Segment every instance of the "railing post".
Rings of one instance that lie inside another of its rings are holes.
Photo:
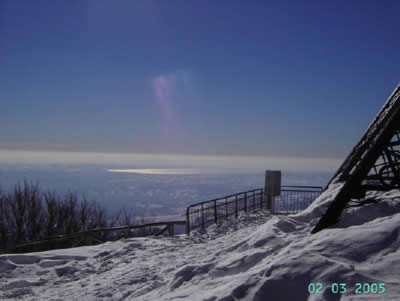
[[[238,206],[237,193],[235,196],[235,217],[238,218]]]
[[[244,210],[247,214],[247,194],[245,191],[244,196]]]
[[[253,192],[253,211],[255,211],[256,205],[256,194],[254,190]]]
[[[228,219],[228,211],[227,198],[225,198],[225,211],[226,219]]]
[[[204,207],[202,203],[201,205],[201,212],[202,226],[203,230],[205,228],[204,213]]]
[[[263,190],[260,190],[260,209],[263,209]]]
[[[168,230],[169,236],[174,236],[174,224],[168,224]]]
[[[190,235],[190,224],[189,213],[190,207],[191,206],[187,207],[186,214],[186,234],[189,235]]]
[[[214,220],[216,224],[217,222],[217,217],[218,219],[217,214],[217,207],[216,200],[214,200]]]

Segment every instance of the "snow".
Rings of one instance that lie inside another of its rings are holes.
[[[340,188],[342,184],[333,184],[316,201],[300,214],[287,216],[272,215],[267,212],[240,215],[238,219],[232,219],[210,227],[205,231],[194,231],[190,236],[130,238],[95,246],[24,254],[6,254],[0,256],[0,300],[185,300],[232,301],[242,300],[400,300],[399,272],[400,268],[400,238],[399,234],[400,214],[400,195],[398,191],[370,194],[366,197],[378,199],[378,203],[346,210],[337,225],[314,234],[309,233]],[[356,282],[384,284],[385,292],[381,294],[355,294]],[[346,284],[346,294],[332,293],[332,283]],[[309,294],[308,289],[309,283],[322,283],[321,293]]]

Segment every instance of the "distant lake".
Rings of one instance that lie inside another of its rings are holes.
[[[312,185],[325,186],[342,161],[335,159],[286,158],[250,157],[237,157],[169,155],[127,154],[60,152],[18,151],[0,150],[0,184],[4,191],[10,190],[17,183],[26,180],[39,184],[43,190],[55,190],[60,194],[71,191],[87,195],[89,199],[94,199],[111,211],[117,211],[122,207],[142,216],[183,216],[185,207],[192,203],[251,189],[263,187],[265,169],[282,169],[282,185]]]

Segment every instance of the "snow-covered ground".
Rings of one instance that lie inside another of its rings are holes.
[[[0,256],[0,300],[214,300],[224,301],[245,300],[311,300],[400,300],[400,239],[399,235],[400,215],[400,193],[395,191],[367,196],[379,199],[380,203],[348,210],[343,214],[339,225],[310,235],[311,230],[327,207],[339,185],[333,185],[326,191],[306,210],[296,215],[286,216],[272,216],[265,212],[239,216],[239,220],[232,219],[218,226],[211,226],[206,233],[195,232],[190,236],[133,238],[89,247],[24,254]],[[315,289],[316,293],[310,294],[309,290]]]

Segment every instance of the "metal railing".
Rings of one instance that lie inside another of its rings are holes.
[[[263,189],[256,189],[250,191],[242,192],[207,201],[201,202],[188,206],[186,210],[186,233],[189,234],[191,230],[197,227],[205,228],[205,227],[222,219],[226,219],[230,216],[234,216],[237,217],[239,211],[244,211],[246,212],[265,207],[265,203],[263,195]]]
[[[280,196],[274,197],[275,207],[275,213],[282,214],[291,214],[296,213],[307,208],[322,192],[323,188],[318,186],[281,186],[281,192]]]
[[[288,214],[297,212],[306,208],[322,191],[322,187],[316,186],[281,186],[281,192],[280,196],[272,197],[265,197],[263,188],[238,193],[207,201],[200,202],[187,207],[186,212],[186,233],[190,235],[190,231],[196,228],[204,228],[209,225],[233,216],[238,217],[238,213],[242,211],[247,212],[254,211],[260,209],[270,209],[271,205],[270,202],[274,202],[274,213],[281,214]]]
[[[207,201],[200,202],[187,207],[186,214],[186,221],[176,221],[160,222],[140,225],[124,226],[109,228],[103,228],[50,237],[44,240],[28,242],[5,249],[1,249],[0,253],[18,252],[31,251],[32,247],[37,247],[47,249],[46,245],[52,242],[74,240],[85,240],[91,245],[92,241],[103,242],[97,234],[103,234],[116,231],[129,230],[151,227],[164,226],[156,235],[166,232],[171,236],[174,235],[174,225],[186,225],[186,233],[189,235],[191,230],[199,227],[204,228],[209,225],[233,216],[237,218],[240,211],[249,212],[261,209],[271,209],[271,202],[274,202],[274,213],[279,214],[288,214],[297,212],[306,208],[322,191],[322,187],[316,186],[281,186],[281,191],[280,196],[271,197],[265,196],[263,188],[238,193]]]
[[[120,231],[140,229],[152,227],[164,227],[159,230],[155,235],[160,235],[166,232],[168,232],[169,237],[174,235],[174,225],[185,225],[187,221],[164,221],[138,225],[134,225],[122,226],[110,228],[101,228],[67,234],[63,234],[54,236],[41,240],[31,241],[17,245],[4,249],[0,249],[0,254],[8,253],[27,252],[38,251],[52,249],[49,245],[56,242],[66,241],[85,242],[84,245],[90,245],[94,243],[92,242],[102,243],[108,240],[103,240],[101,234],[105,235],[104,234],[117,231]]]

